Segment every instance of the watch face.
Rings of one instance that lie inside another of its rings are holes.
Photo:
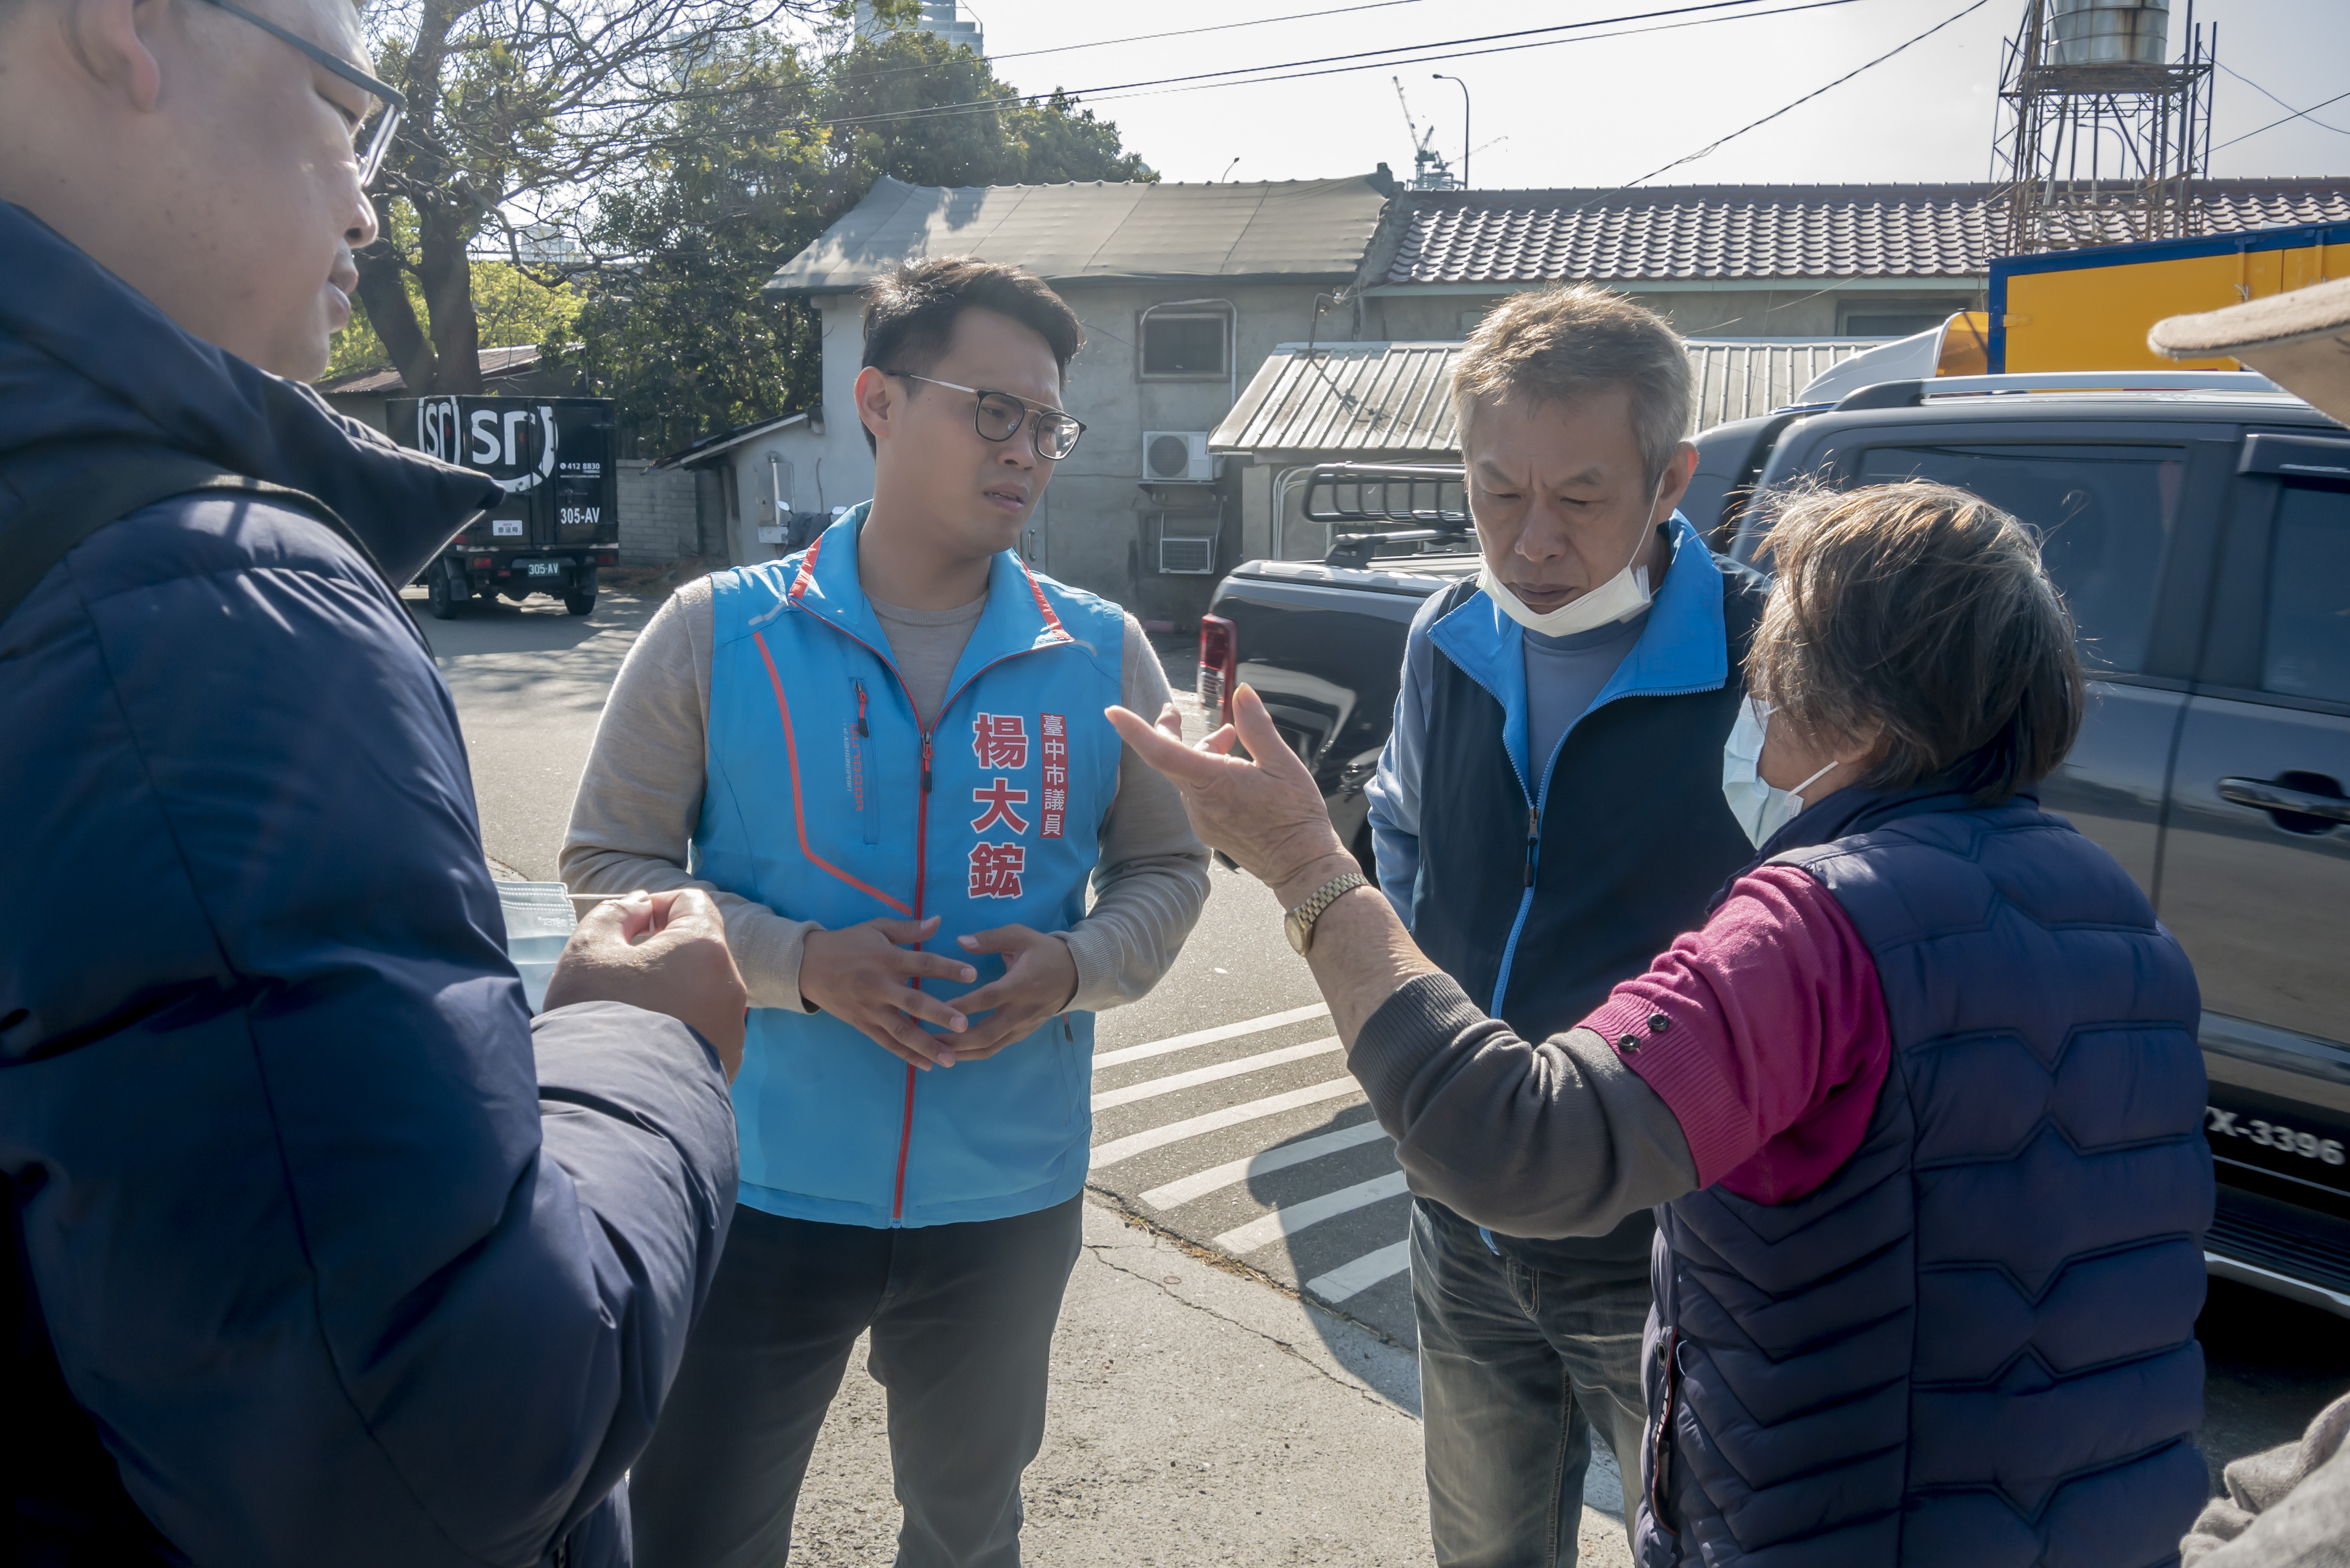
[[[1298,911],[1293,910],[1284,915],[1284,930],[1290,943],[1295,950],[1302,956],[1307,952],[1310,928],[1305,921]]]

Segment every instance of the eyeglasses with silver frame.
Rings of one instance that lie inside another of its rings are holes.
[[[1013,394],[974,388],[908,372],[887,372],[899,377],[973,395],[976,399],[973,416],[975,431],[984,440],[1000,443],[1012,440],[1033,415],[1032,441],[1040,460],[1058,462],[1071,455],[1087,426],[1064,411],[1034,407]]]
[[[353,128],[353,148],[363,188],[371,185],[396,135],[407,103],[404,95],[315,43],[229,0],[204,0],[210,5],[248,22],[293,47],[319,67],[359,88],[379,104],[377,112]]]

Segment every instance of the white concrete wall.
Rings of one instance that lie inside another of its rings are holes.
[[[619,561],[622,566],[660,566],[699,555],[694,474],[681,468],[653,472],[648,460],[624,459],[618,462],[618,507],[619,529]]]

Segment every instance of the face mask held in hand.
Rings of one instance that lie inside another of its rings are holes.
[[[1480,587],[1506,616],[1526,629],[1550,638],[1573,635],[1627,620],[1648,608],[1652,597],[1647,567],[1634,567],[1653,527],[1655,510],[1665,475],[1659,473],[1642,527],[1636,535],[1632,554],[1620,572],[1580,597],[1548,613],[1537,613],[1523,603],[1492,571],[1490,563],[1481,566]]]
[[[1739,716],[1724,745],[1722,787],[1729,807],[1750,839],[1758,848],[1805,807],[1802,791],[1841,763],[1835,758],[1791,790],[1771,785],[1759,775],[1759,761],[1766,736],[1770,707],[1751,696],[1740,704]]]

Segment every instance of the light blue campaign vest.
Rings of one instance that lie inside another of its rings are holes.
[[[962,957],[956,937],[1012,923],[1064,931],[1083,916],[1101,824],[1115,793],[1120,745],[1102,710],[1120,700],[1124,614],[1114,605],[1030,573],[1011,552],[993,560],[986,607],[954,671],[933,729],[923,731],[859,581],[857,548],[869,502],[848,513],[799,556],[716,574],[706,791],[692,844],[694,875],[787,916],[837,929],[879,917],[943,919],[931,950]],[[1005,1218],[1050,1207],[1079,1192],[1087,1168],[1092,1015],[1066,1012],[990,1058],[921,1074],[831,1015],[763,1007],[751,1011],[743,1066],[733,1088],[741,1139],[741,1202],[773,1214],[837,1223],[919,1226]],[[973,959],[981,985],[1003,974],[1001,959]],[[930,980],[925,986],[951,999],[976,987]]]

